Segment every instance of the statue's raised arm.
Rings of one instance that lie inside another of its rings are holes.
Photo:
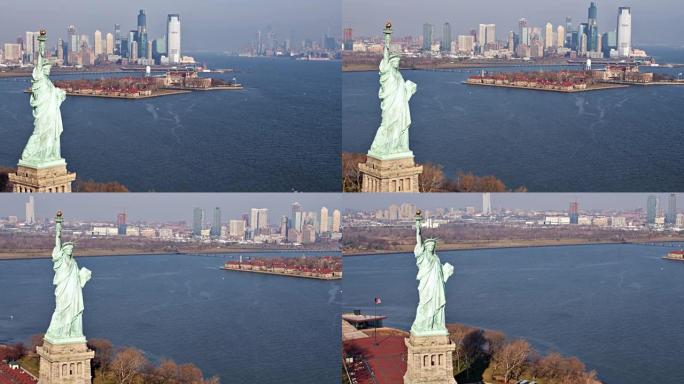
[[[56,223],[55,244],[55,249],[61,249],[62,245],[62,237],[61,239],[62,231],[62,222],[63,220],[61,211],[58,211],[56,215]]]
[[[383,58],[385,62],[388,62],[389,60],[391,44],[391,29],[392,25],[391,22],[387,22],[385,27],[384,40]]]
[[[39,45],[38,54],[36,64],[32,73],[33,82],[42,80],[46,78],[44,71],[44,66],[46,62],[45,58],[45,54],[46,32],[42,29],[38,38]]]

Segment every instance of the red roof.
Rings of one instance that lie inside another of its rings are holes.
[[[359,352],[372,371],[378,384],[394,384],[403,382],[403,376],[406,371],[406,364],[405,357],[407,349],[404,343],[405,337],[401,336],[389,336],[383,335],[377,337],[377,346],[373,337],[352,340],[344,342],[344,348],[346,353]],[[359,384],[374,383],[371,377],[364,377],[357,381]]]

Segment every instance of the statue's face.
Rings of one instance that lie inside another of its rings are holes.
[[[398,68],[399,66],[400,59],[398,57],[394,57],[390,59],[390,65],[394,68]]]
[[[429,253],[433,253],[435,248],[435,244],[432,242],[430,242],[426,244],[426,249]]]
[[[73,252],[73,247],[72,245],[68,245],[64,247],[64,251],[67,256],[71,257]]]
[[[43,68],[43,73],[45,76],[49,76],[50,75],[51,65],[45,65]]]

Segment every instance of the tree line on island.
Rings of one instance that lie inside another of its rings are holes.
[[[474,382],[480,380],[491,382],[508,383],[523,379],[534,380],[541,384],[600,384],[596,372],[587,370],[584,364],[576,357],[565,357],[556,352],[543,355],[534,349],[527,341],[520,339],[509,339],[503,332],[480,329],[459,324],[449,324],[447,327],[452,341],[456,346],[453,357],[454,370],[457,382]]]
[[[95,355],[91,362],[93,384],[220,384],[220,379],[216,376],[205,379],[202,370],[192,363],[178,364],[171,359],[163,358],[156,364],[149,361],[141,351],[133,347],[114,347],[109,340],[95,338],[88,341],[88,347],[94,351]],[[5,360],[19,362],[22,367],[37,377],[39,368],[39,357],[35,351],[43,342],[43,334],[31,335],[29,348],[23,343],[18,343],[5,347]]]
[[[443,166],[430,163],[422,163],[423,171],[419,178],[419,186],[420,192],[428,193],[431,192],[504,192],[508,191],[523,192],[528,190],[524,187],[519,187],[512,190],[506,187],[505,183],[493,176],[479,176],[475,175],[471,172],[465,172],[459,171],[453,179],[449,179],[444,173]],[[361,163],[365,163],[367,159],[366,154],[358,153],[342,152],[342,165],[343,187],[343,192],[361,192],[362,175],[358,166]]]

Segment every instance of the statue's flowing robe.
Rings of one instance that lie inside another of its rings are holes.
[[[66,98],[66,94],[64,90],[55,87],[48,77],[44,74],[42,66],[36,66],[33,71],[32,78],[32,92],[30,100],[30,104],[33,110],[34,124],[34,130],[22,154],[22,159],[31,162],[45,162],[57,160],[61,159],[60,142],[60,136],[63,130],[60,108],[61,104]]]
[[[409,134],[408,130],[411,123],[411,119],[409,105],[409,100],[416,90],[416,84],[410,81],[405,81],[397,68],[393,68],[388,59],[383,59],[380,64],[380,83],[379,98],[381,99],[382,121],[371,146],[371,152],[386,154],[400,153],[409,151]]]
[[[414,252],[418,269],[417,279],[419,283],[418,289],[419,293],[419,303],[416,312],[416,317],[411,329],[412,332],[416,333],[446,330],[445,323],[445,283],[451,275],[452,271],[445,271],[438,256],[434,253],[428,252],[423,245],[419,243],[415,247]]]
[[[46,335],[55,338],[71,338],[83,336],[82,323],[82,315],[84,308],[81,279],[79,273],[78,265],[73,257],[63,252],[61,248],[56,246],[53,251],[52,255],[53,267],[55,274],[54,278],[56,306]]]

